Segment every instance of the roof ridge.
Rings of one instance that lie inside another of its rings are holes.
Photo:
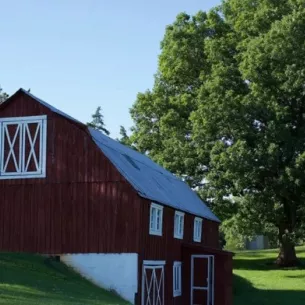
[[[63,116],[68,119],[83,125],[85,125],[85,124],[79,121],[73,117],[64,112],[53,106],[41,99],[24,89],[22,88],[21,88],[16,92],[20,91],[32,98],[36,100],[38,102],[44,106],[48,108],[52,111],[58,114]]]

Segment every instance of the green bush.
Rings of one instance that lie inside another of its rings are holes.
[[[230,251],[241,250],[245,249],[245,243],[246,237],[241,234],[234,217],[232,219],[226,220],[221,224],[220,229],[220,236],[224,236],[224,246],[223,248]]]

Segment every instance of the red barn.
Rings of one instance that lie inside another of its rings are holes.
[[[20,89],[0,106],[0,251],[25,252],[59,255],[63,261],[100,286],[114,290],[133,304],[152,305],[232,305],[232,255],[220,249],[218,232],[219,220],[189,187],[182,181],[145,156],[90,128],[29,93]]]

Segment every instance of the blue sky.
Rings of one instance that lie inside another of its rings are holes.
[[[98,105],[102,107],[106,125],[114,138],[119,136],[119,126],[124,125],[127,129],[132,125],[129,110],[136,98],[137,93],[153,87],[153,76],[156,71],[160,42],[163,37],[166,25],[173,22],[177,14],[184,11],[192,15],[199,10],[207,10],[220,3],[220,0],[157,0],[153,1],[129,0],[81,0],[23,0],[0,1],[1,7],[0,27],[1,31],[0,68],[0,85],[7,93],[12,94],[21,87],[27,89],[31,88],[32,93],[81,121],[87,122]]]

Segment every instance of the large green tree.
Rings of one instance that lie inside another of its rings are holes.
[[[158,68],[153,89],[139,94],[131,110],[134,125],[130,139],[137,148],[185,179],[194,187],[196,186],[215,212],[223,219],[235,216],[242,231],[262,231],[277,227],[280,247],[277,263],[284,266],[297,264],[294,242],[304,232],[305,214],[305,91],[305,6],[303,0],[227,0],[219,7],[207,13],[200,12],[193,17],[181,13],[172,25],[167,27],[161,46]]]
[[[152,158],[177,174],[182,175],[192,185],[197,185],[202,179],[202,169],[198,164],[197,154],[192,137],[192,123],[190,119],[190,113],[197,109],[197,99],[203,76],[209,73],[210,67],[204,51],[206,38],[213,35],[207,25],[207,13],[200,12],[192,17],[184,13],[178,15],[176,21],[166,28],[166,32],[161,45],[161,53],[159,59],[159,67],[156,75],[153,89],[137,95],[137,100],[130,111],[134,122],[132,130],[131,140],[138,150],[148,153]]]

